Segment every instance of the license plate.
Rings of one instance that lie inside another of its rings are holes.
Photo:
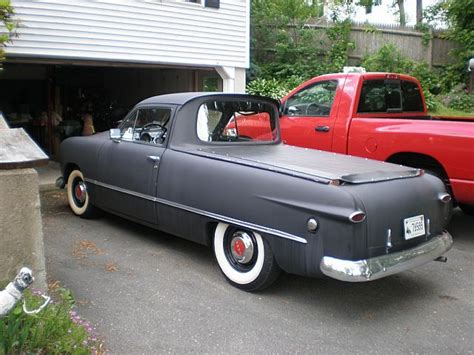
[[[425,235],[425,228],[424,215],[418,215],[420,216],[409,217],[411,218],[404,219],[404,227],[405,239],[408,240],[416,237]]]

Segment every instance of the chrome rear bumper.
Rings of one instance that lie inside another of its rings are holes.
[[[398,273],[422,265],[439,257],[451,248],[453,241],[451,236],[446,230],[430,240],[413,248],[372,258],[355,261],[339,259],[327,256],[323,257],[320,263],[320,268],[323,274],[332,278],[349,282],[362,282],[374,280]]]

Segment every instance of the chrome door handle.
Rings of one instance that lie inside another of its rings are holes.
[[[160,160],[160,156],[150,155],[148,155],[147,158],[155,162],[156,162]]]

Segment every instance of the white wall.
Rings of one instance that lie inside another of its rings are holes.
[[[246,68],[249,64],[249,0],[220,0],[220,9],[206,8],[199,4],[168,0],[32,0],[28,1],[13,0],[12,3],[20,25],[17,36],[5,51],[11,57],[49,58],[109,61],[204,67],[225,67]]]

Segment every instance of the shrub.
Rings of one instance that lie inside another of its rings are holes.
[[[3,48],[8,41],[10,41],[16,27],[16,23],[12,20],[13,12],[13,8],[11,4],[10,0],[0,0],[0,71],[2,66],[1,62],[5,59],[4,52]],[[3,30],[1,29],[3,26]]]
[[[406,73],[406,71],[410,70],[413,62],[406,57],[402,55],[400,51],[392,44],[387,44],[380,48],[378,52],[364,57],[361,64],[367,71],[378,72],[385,72]]]
[[[416,62],[403,55],[393,44],[387,44],[374,54],[363,57],[362,65],[367,71],[384,72],[391,72],[411,75],[415,77],[419,80],[424,92],[426,103],[428,110],[435,110],[437,106],[437,102],[433,94],[439,92],[440,88],[440,80],[437,74],[430,69],[429,65],[425,62]]]
[[[88,354],[101,352],[101,345],[96,337],[90,324],[79,317],[74,310],[74,299],[68,290],[58,288],[54,294],[55,301],[37,314],[29,315],[25,314],[22,309],[22,302],[18,303],[14,309],[5,317],[0,319],[0,354],[21,354],[25,353],[52,354]],[[29,309],[38,307],[44,300],[37,291],[31,292],[27,290],[23,296]]]
[[[247,85],[246,90],[249,94],[265,96],[270,97],[274,99],[279,100],[289,92],[289,90],[286,84],[273,78],[274,79],[265,79],[257,79],[252,81]]]
[[[474,94],[469,94],[463,91],[464,90],[457,89],[443,96],[442,100],[445,105],[450,108],[456,110],[467,112],[474,112]]]

